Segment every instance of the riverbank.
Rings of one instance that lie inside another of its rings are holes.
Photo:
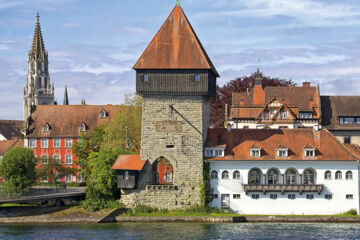
[[[343,216],[339,215],[327,216],[318,215],[312,216],[305,216],[283,215],[271,216],[247,215],[247,216],[224,214],[211,215],[195,214],[187,216],[182,214],[181,216],[131,216],[124,214],[124,209],[109,209],[97,211],[90,211],[77,206],[67,207],[50,207],[28,206],[17,206],[13,207],[0,207],[0,224],[40,224],[44,223],[48,224],[71,223],[100,223],[117,222],[121,223],[130,222],[187,222],[231,223],[240,222],[262,223],[271,222],[294,223],[360,223],[360,216]]]

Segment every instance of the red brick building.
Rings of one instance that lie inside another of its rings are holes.
[[[43,164],[47,164],[50,157],[55,160],[60,161],[62,165],[66,167],[79,168],[76,163],[77,158],[72,151],[72,147],[73,143],[79,140],[82,134],[89,134],[95,126],[102,125],[111,118],[124,107],[111,105],[38,105],[32,114],[30,123],[27,128],[27,132],[25,136],[24,146],[33,149],[35,156],[41,160],[37,164],[37,168]],[[75,174],[70,174],[62,177],[56,181],[67,182],[81,182],[85,180],[81,174],[76,172]],[[41,181],[47,181],[46,178]]]

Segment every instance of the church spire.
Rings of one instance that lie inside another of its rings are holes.
[[[46,61],[47,59],[47,53],[46,53],[42,35],[39,19],[39,13],[37,13],[36,18],[37,19],[36,22],[34,33],[31,50],[30,50],[29,54],[29,58],[31,58],[35,60],[41,60]]]
[[[63,105],[69,105],[69,102],[67,88],[67,83],[65,83],[65,87],[64,96]]]

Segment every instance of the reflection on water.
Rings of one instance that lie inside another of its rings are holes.
[[[44,239],[48,240],[55,239],[154,239],[257,239],[360,239],[360,224],[335,224],[323,223],[319,224],[309,223],[115,223],[113,224],[82,224],[40,225],[0,225],[0,239],[24,239],[28,240],[35,239]]]

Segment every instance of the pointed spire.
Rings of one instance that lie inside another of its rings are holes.
[[[67,82],[65,82],[65,87],[64,96],[63,105],[69,105],[69,102],[67,90]]]
[[[44,61],[47,60],[47,55],[45,51],[45,48],[42,36],[42,34],[39,19],[39,13],[37,13],[36,18],[37,19],[36,22],[34,33],[31,50],[30,49],[29,55],[29,59],[30,57],[34,59],[36,59],[34,60],[40,59]]]
[[[180,6],[179,0],[176,1],[176,6]]]
[[[259,66],[260,60],[258,56],[258,66],[257,71],[255,75],[256,76],[255,81],[255,86],[258,85],[262,86],[262,78],[261,73],[259,69]]]

